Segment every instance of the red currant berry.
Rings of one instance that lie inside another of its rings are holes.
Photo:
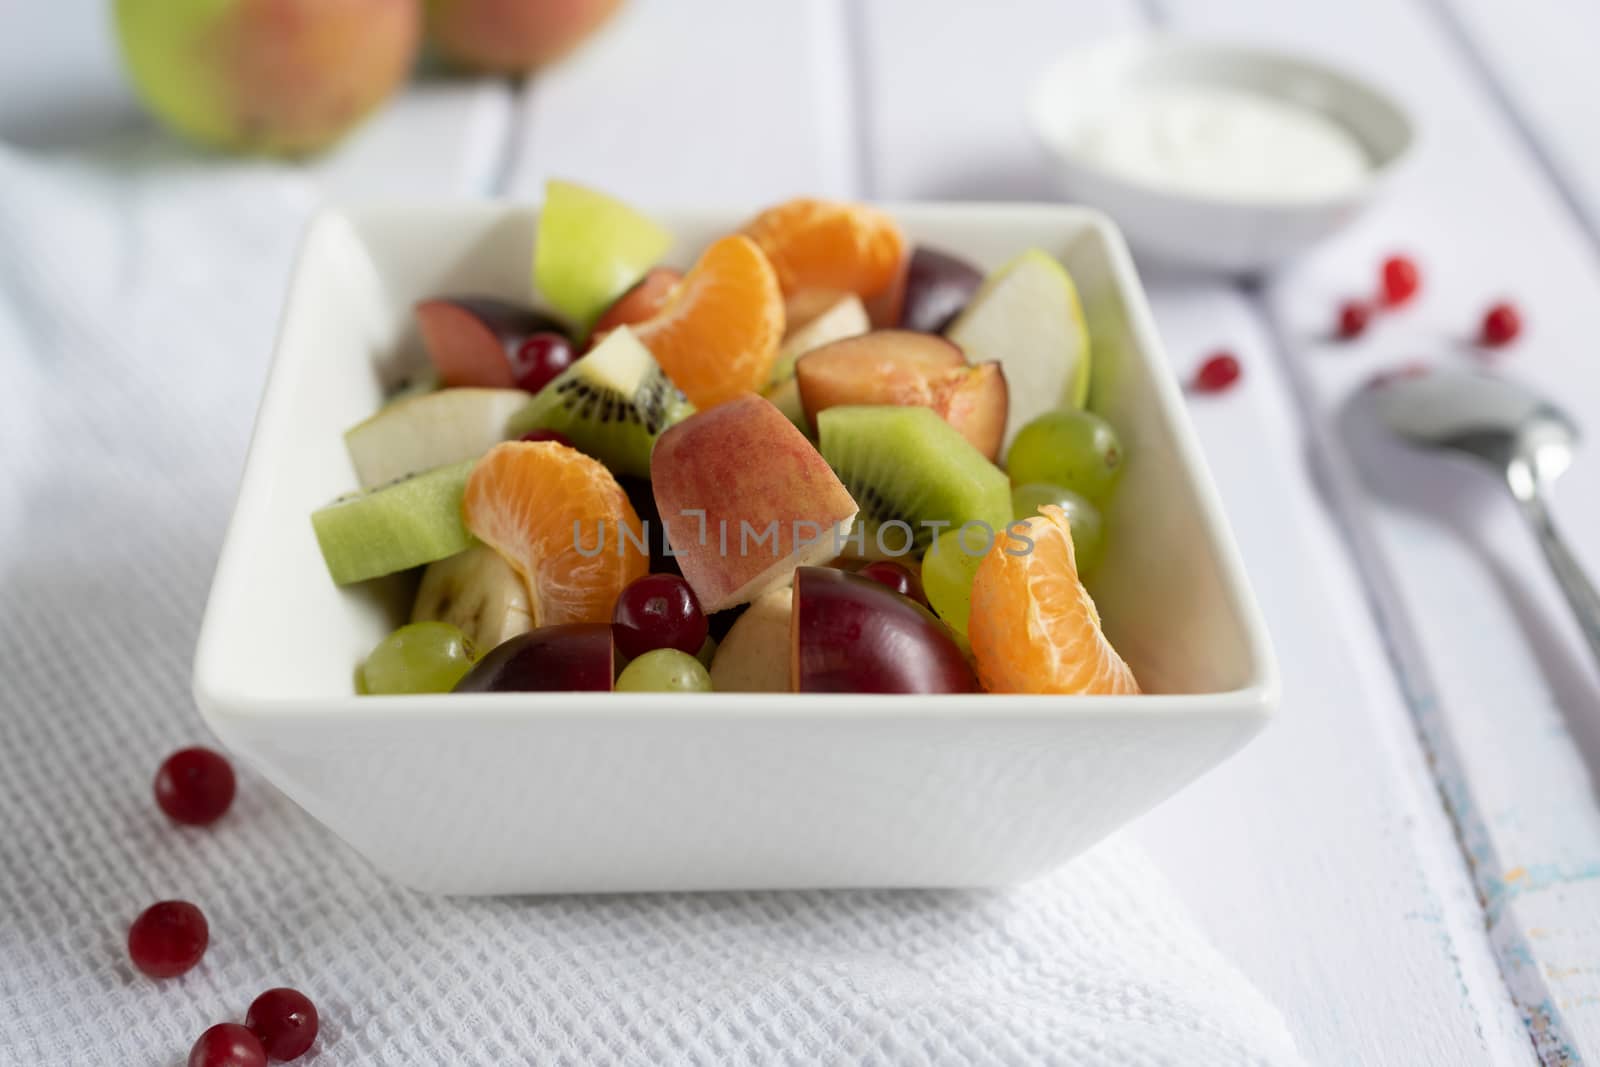
[[[156,903],[144,911],[131,925],[128,936],[128,951],[133,964],[146,975],[157,978],[173,977],[185,973],[200,961],[208,944],[209,933],[207,921],[198,906],[185,901],[170,900]]]
[[[1193,387],[1196,391],[1204,393],[1218,393],[1230,388],[1241,378],[1242,370],[1239,361],[1231,352],[1224,350],[1215,353],[1206,359],[1197,371],[1193,380]]]
[[[1353,339],[1364,333],[1370,321],[1371,310],[1367,305],[1358,301],[1348,301],[1340,307],[1337,335],[1343,339]]]
[[[512,373],[518,387],[529,392],[538,392],[574,362],[574,351],[571,342],[562,334],[551,332],[538,332],[527,337],[514,351],[511,358]]]
[[[861,568],[857,573],[861,576],[877,582],[899,593],[927,606],[927,601],[918,579],[909,569],[898,563],[891,561],[876,561]]]
[[[1387,258],[1383,263],[1381,273],[1381,300],[1384,305],[1392,307],[1400,306],[1410,300],[1420,288],[1420,275],[1414,260],[1400,254]]]
[[[174,752],[162,764],[154,781],[154,791],[158,806],[176,822],[194,825],[206,825],[219,819],[228,809],[235,795],[236,781],[234,772],[226,758],[212,750],[201,747],[191,747]]]
[[[570,439],[564,434],[558,431],[543,429],[536,429],[522,435],[519,440],[525,442],[537,442],[552,441],[568,447],[575,447]]]
[[[317,1036],[319,1022],[316,1008],[310,1000],[297,990],[281,987],[265,991],[253,1001],[247,1012],[246,1025],[259,1039],[269,1057],[276,1060],[293,1060],[307,1051]]]
[[[189,1067],[267,1067],[267,1054],[258,1038],[245,1026],[235,1023],[221,1023],[213,1026],[204,1032],[191,1050],[187,1063]]]
[[[621,592],[614,608],[613,621],[614,637],[618,650],[631,659],[660,648],[675,648],[692,656],[698,653],[704,643],[708,630],[708,624],[697,598],[685,580],[675,575],[651,574],[635,580]]]
[[[1522,328],[1521,315],[1515,306],[1509,303],[1503,302],[1491,306],[1485,314],[1481,325],[1479,343],[1488,347],[1499,347],[1509,344],[1520,335]]]

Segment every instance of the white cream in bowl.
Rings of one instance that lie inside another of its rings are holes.
[[[1219,85],[1170,83],[1139,87],[1089,119],[1076,131],[1073,148],[1083,159],[1131,180],[1186,193],[1235,199],[1288,200],[1342,195],[1360,187],[1373,169],[1369,154],[1353,133],[1315,110],[1261,93]]]
[[[1342,227],[1366,205],[1409,151],[1414,138],[1411,120],[1393,99],[1357,77],[1314,60],[1259,48],[1161,36],[1113,39],[1068,53],[1043,76],[1032,97],[1031,120],[1064,197],[1100,208],[1116,219],[1140,255],[1184,267],[1244,274],[1268,269]]]

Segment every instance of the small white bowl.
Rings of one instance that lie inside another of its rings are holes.
[[[357,483],[340,434],[376,409],[395,352],[409,352],[413,301],[447,291],[528,300],[535,210],[482,202],[327,211],[312,226],[299,259],[236,508],[218,566],[196,656],[194,692],[205,720],[228,746],[387,873],[410,886],[457,894],[855,886],[970,886],[1012,883],[1046,871],[1160,801],[1238,748],[1268,720],[1278,694],[1269,642],[1125,246],[1112,224],[1086,209],[1044,206],[891,206],[911,236],[993,267],[1035,245],[1061,257],[1076,278],[1094,335],[1096,406],[1117,425],[1131,457],[1107,517],[1112,537],[1093,586],[1110,634],[1151,695],[1100,697],[509,693],[389,697],[356,697],[352,670],[404,615],[406,583],[393,579],[341,590],[327,578],[308,515]],[[678,265],[751,214],[740,209],[661,215],[680,239],[670,258]]]
[[[1271,267],[1336,231],[1358,214],[1407,155],[1414,141],[1414,123],[1391,96],[1357,77],[1308,58],[1258,48],[1153,35],[1115,39],[1075,50],[1056,63],[1035,86],[1030,108],[1032,125],[1052,164],[1055,179],[1064,197],[1103,209],[1116,220],[1139,255],[1176,266],[1243,274]],[[1157,84],[1167,86],[1192,84],[1246,91],[1312,110],[1344,127],[1366,151],[1371,167],[1363,179],[1337,194],[1256,199],[1193,193],[1128,177],[1084,155],[1076,143],[1085,123],[1103,115],[1129,92]]]

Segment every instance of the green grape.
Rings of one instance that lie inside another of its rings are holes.
[[[941,619],[959,634],[966,634],[970,614],[972,586],[978,566],[989,546],[990,536],[974,527],[967,530],[964,538],[960,529],[945,532],[931,544],[922,561],[921,579],[924,593],[930,604]]]
[[[707,668],[694,656],[671,648],[653,650],[631,661],[618,678],[614,686],[617,691],[648,692],[711,692],[712,684]]]
[[[373,694],[441,693],[451,691],[470,669],[474,658],[470,642],[458,627],[444,622],[429,621],[405,625],[384,638],[368,657],[359,674],[367,692]]]
[[[1116,433],[1108,422],[1090,412],[1078,410],[1058,410],[1044,414],[1027,423],[1018,433],[1007,456],[1007,468],[1013,484],[1046,483],[1071,489],[1093,502],[1102,503],[1110,494],[1120,476],[1125,455]]]
[[[1015,488],[1012,495],[1016,518],[1022,520],[1037,516],[1039,506],[1050,504],[1061,506],[1068,519],[1079,575],[1087,574],[1096,568],[1103,557],[1105,544],[1103,519],[1099,510],[1081,495],[1063,487],[1042,483],[1032,483]]]

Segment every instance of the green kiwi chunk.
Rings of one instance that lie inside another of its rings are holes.
[[[345,585],[401,571],[449,557],[470,547],[475,540],[464,525],[461,506],[467,480],[477,460],[470,460],[408,476],[384,485],[345,496],[312,514],[311,521],[330,574],[337,584]]]
[[[579,450],[598,459],[616,474],[648,477],[650,453],[661,432],[695,411],[632,331],[625,327],[609,332],[599,344],[539,391],[524,409],[510,419],[507,429],[514,438],[535,429],[554,430],[567,436]]]
[[[860,506],[857,522],[864,532],[860,543],[848,542],[851,556],[919,555],[938,532],[972,522],[983,522],[999,537],[1012,517],[1009,481],[1004,473],[931,409],[913,406],[838,406],[818,413],[820,451]],[[889,522],[904,523],[910,530],[899,527],[879,529]]]

